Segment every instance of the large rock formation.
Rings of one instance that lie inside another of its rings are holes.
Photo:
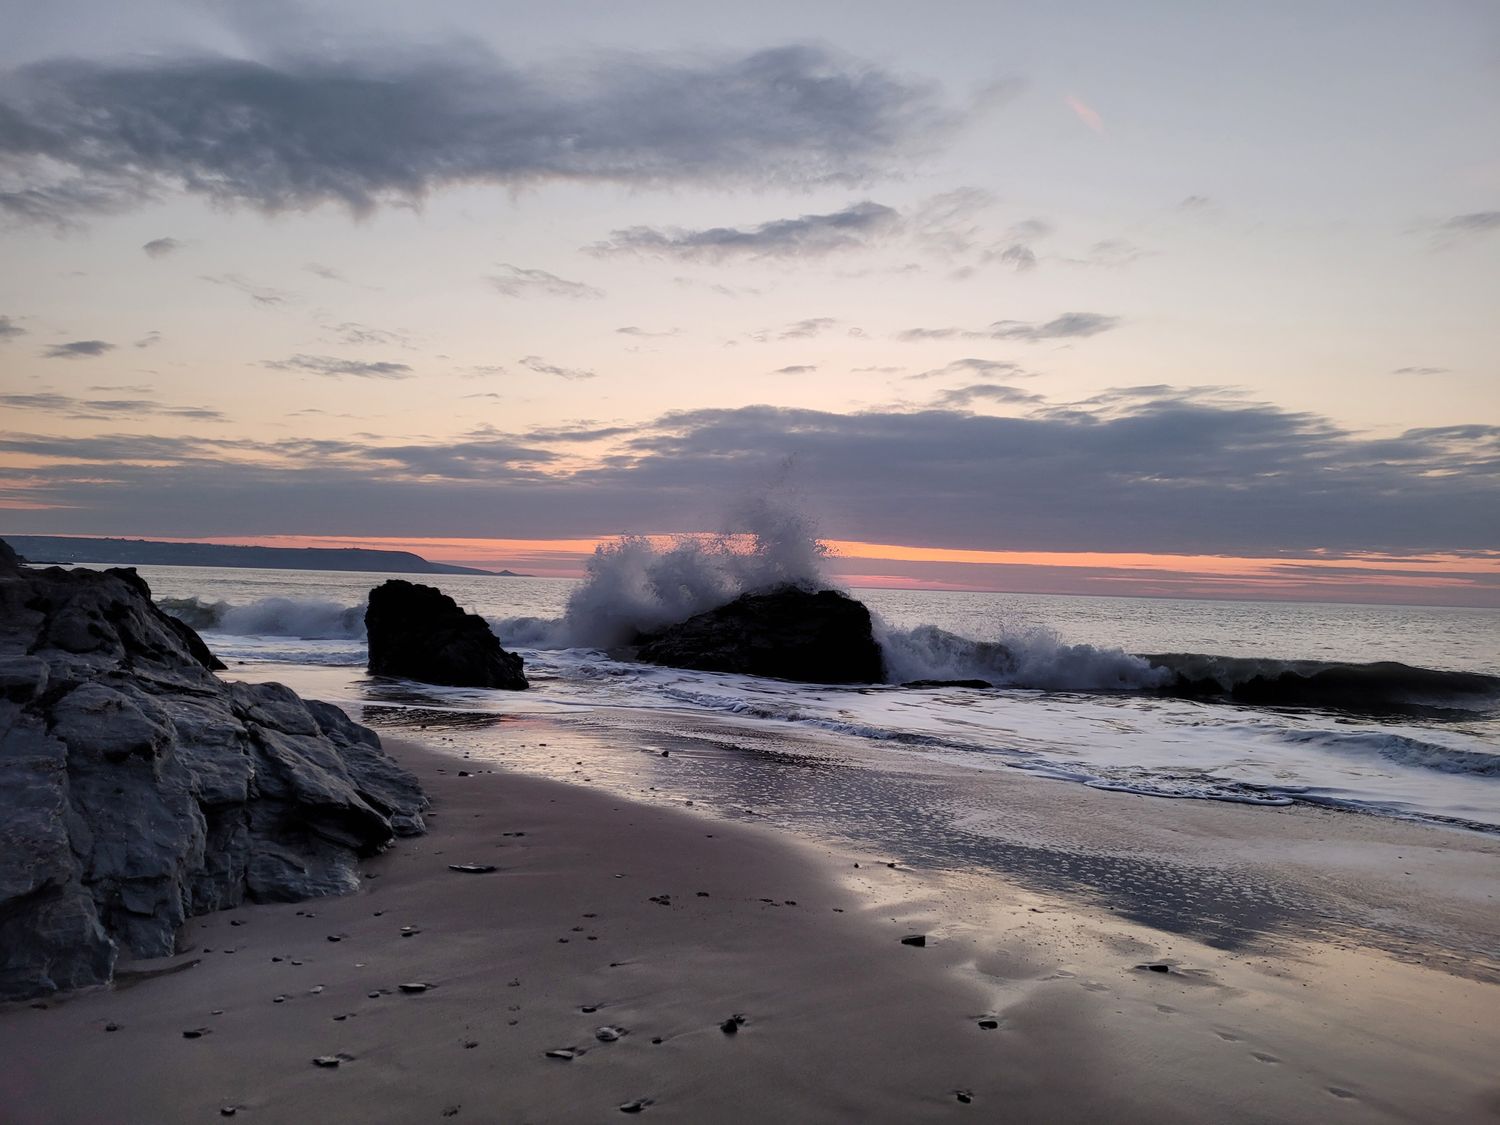
[[[0,541],[0,999],[25,998],[109,981],[118,956],[152,957],[174,953],[178,929],[187,917],[251,901],[282,901],[346,892],[358,886],[358,858],[383,849],[395,836],[421,833],[426,800],[414,778],[385,755],[376,735],[328,704],[303,700],[280,684],[223,683],[210,670],[218,664],[195,634],[154,607],[147,585],[131,570],[30,570]]]
[[[505,651],[483,618],[462,610],[451,597],[432,587],[392,578],[371,591],[365,616],[370,672],[442,685],[520,690],[528,687],[521,656]]]
[[[883,660],[874,636],[869,611],[862,603],[832,590],[813,592],[790,586],[766,592],[745,594],[724,605],[640,638],[637,655],[642,661],[708,671],[732,672],[818,683],[869,683],[883,680]]]

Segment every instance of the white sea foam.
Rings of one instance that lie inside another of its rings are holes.
[[[364,605],[348,606],[324,599],[281,597],[263,598],[240,605],[192,598],[163,598],[157,603],[164,611],[200,631],[226,633],[244,636],[276,636],[309,639],[360,639],[365,636]]]
[[[889,682],[900,683],[923,680],[983,680],[997,686],[1084,691],[1142,690],[1160,686],[1171,680],[1171,673],[1119,649],[1064,643],[1052,630],[1040,627],[1007,630],[995,641],[975,641],[929,625],[907,630],[895,629],[876,618],[876,634],[884,655]]]

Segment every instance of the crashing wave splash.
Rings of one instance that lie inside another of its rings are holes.
[[[157,603],[162,610],[199,631],[223,633],[245,636],[275,636],[308,639],[364,639],[364,604],[350,607],[326,600],[271,597],[240,605],[188,597],[184,598],[162,598]]]

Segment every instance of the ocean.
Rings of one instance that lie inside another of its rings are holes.
[[[1500,611],[1464,608],[1154,599],[871,589],[849,591],[874,611],[891,683],[876,686],[830,687],[641,665],[609,654],[633,630],[680,618],[769,579],[797,578],[808,560],[743,560],[696,550],[660,552],[636,540],[599,557],[585,580],[459,576],[407,577],[438,586],[490,622],[506,647],[523,655],[532,690],[516,693],[434,687],[370,678],[364,672],[363,607],[367,592],[390,574],[140,566],[160,605],[197,628],[234,677],[277,680],[388,725],[439,729],[466,754],[481,755],[484,724],[543,716],[598,731],[629,729],[642,736],[691,728],[732,732],[744,745],[771,746],[801,737],[875,756],[903,773],[1016,770],[1066,783],[1158,797],[1275,806],[1304,803],[1358,814],[1433,822],[1479,832],[1500,832],[1500,678],[1500,647]],[[1393,669],[1367,675],[1369,706],[1286,704],[1273,696],[1249,703],[1163,693],[1169,670],[1141,654],[1170,654],[1173,669],[1237,681],[1321,668],[1298,661],[1359,665],[1390,661],[1446,674],[1422,679]],[[913,680],[985,679],[996,687],[901,686]]]

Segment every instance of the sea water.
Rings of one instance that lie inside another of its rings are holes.
[[[408,577],[439,586],[465,607],[488,619],[507,648],[522,653],[533,688],[525,694],[431,687],[407,694],[364,674],[363,604],[369,591],[389,574],[141,566],[160,604],[193,625],[234,674],[236,664],[278,666],[295,688],[352,706],[413,704],[511,715],[544,713],[565,721],[692,715],[771,729],[805,728],[852,739],[919,770],[924,760],[979,770],[1018,770],[1063,781],[1156,796],[1274,805],[1301,803],[1500,832],[1500,696],[1429,699],[1385,710],[1249,705],[1161,694],[1163,671],[1135,653],[1195,653],[1218,658],[1218,665],[1262,672],[1304,661],[1363,663],[1386,660],[1448,672],[1500,675],[1500,611],[1486,609],[1031,595],[911,590],[851,590],[876,616],[890,684],[836,687],[647,666],[624,659],[616,646],[632,631],[680,618],[771,580],[808,580],[806,559],[756,569],[733,551],[704,559],[699,547],[662,551],[639,542],[603,552],[583,580],[465,576]],[[983,679],[997,687],[901,686],[919,680]]]

